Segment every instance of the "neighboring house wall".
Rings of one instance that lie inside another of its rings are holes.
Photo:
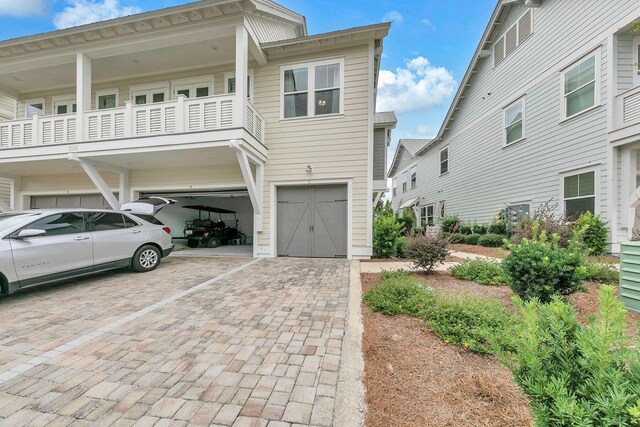
[[[401,146],[399,153],[399,158],[397,161],[397,165],[395,169],[395,173],[392,178],[392,189],[394,181],[396,186],[396,196],[392,198],[392,209],[396,211],[398,210],[400,205],[412,198],[419,196],[421,190],[419,180],[416,188],[412,189],[410,183],[409,169],[413,165],[417,163],[417,158],[413,156],[405,149]],[[405,172],[407,173],[407,191],[403,193],[402,186],[402,177]]]
[[[11,190],[11,182],[8,180],[0,178],[0,200],[6,204],[8,206],[10,206]]]
[[[585,167],[596,172],[596,210],[607,219],[606,165],[607,161],[607,95],[610,88],[607,74],[609,53],[607,49],[607,27],[625,16],[637,2],[618,0],[611,2],[590,2],[589,7],[577,8],[572,2],[545,0],[539,8],[530,9],[533,13],[533,34],[494,68],[493,55],[481,61],[476,74],[442,140],[430,146],[420,157],[417,177],[422,206],[446,200],[446,214],[458,214],[464,220],[488,222],[507,205],[530,204],[532,210],[553,197],[555,203],[562,203],[561,174]],[[567,120],[562,119],[563,85],[561,72],[591,52],[597,52],[599,56],[596,66],[599,73],[599,106]],[[520,97],[525,97],[525,139],[505,147],[502,110]],[[511,6],[497,34],[491,38],[496,41],[527,9],[521,4]],[[439,152],[445,146],[449,146],[449,173],[439,176]],[[629,76],[618,78],[618,88],[627,86],[630,80]],[[566,26],[569,20],[580,24]]]
[[[373,170],[373,180],[386,180],[386,167],[387,169],[386,161],[387,139],[386,135],[387,129],[375,129],[374,134],[374,150],[373,157],[374,161]]]

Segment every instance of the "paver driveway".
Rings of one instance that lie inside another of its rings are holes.
[[[156,271],[144,274],[116,272],[68,284],[36,289],[0,299],[0,311],[3,321],[0,332],[0,425],[238,425],[275,426],[295,424],[332,425],[338,368],[343,340],[349,288],[349,261],[337,260],[206,258],[168,258]]]

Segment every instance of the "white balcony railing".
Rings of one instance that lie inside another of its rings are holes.
[[[0,149],[43,145],[72,143],[82,141],[94,141],[156,135],[226,129],[234,127],[234,112],[235,94],[189,99],[180,95],[177,100],[143,105],[136,105],[131,102],[126,102],[124,107],[93,111],[83,114],[84,134],[82,138],[78,138],[76,122],[78,115],[74,114],[41,117],[36,115],[29,119],[0,122]],[[246,130],[259,141],[264,144],[264,119],[248,100],[244,120]]]
[[[640,85],[615,97],[615,103],[614,107],[615,111],[614,117],[615,117],[614,127],[618,129],[640,123]]]

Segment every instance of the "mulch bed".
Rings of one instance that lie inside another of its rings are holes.
[[[532,426],[532,421],[528,400],[513,382],[511,373],[492,356],[480,355],[453,345],[447,345],[428,328],[423,321],[406,316],[388,316],[373,312],[363,303],[363,307],[365,374],[364,379],[367,407],[366,426]],[[436,291],[492,297],[513,308],[511,289],[505,286],[485,286],[454,278],[449,272],[440,271],[428,275],[414,273]],[[579,321],[586,323],[588,316],[596,313],[599,284],[586,282],[587,291],[574,294],[568,299],[575,305]],[[640,313],[628,312],[628,334],[639,338]],[[380,274],[362,274],[363,293],[373,286],[380,284]]]
[[[485,247],[477,245],[457,244],[449,244],[449,249],[453,251],[462,252],[480,255],[497,258],[503,258],[507,256],[509,252],[508,250],[501,248],[495,248]]]

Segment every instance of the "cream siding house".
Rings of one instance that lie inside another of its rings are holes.
[[[611,250],[618,253],[620,243],[630,238],[636,223],[640,181],[637,177],[640,142],[640,81],[638,67],[640,5],[633,0],[592,1],[577,3],[558,0],[520,1],[501,0],[497,5],[440,130],[435,139],[417,153],[418,207],[444,204],[446,214],[458,214],[463,220],[488,222],[507,207],[526,214],[552,199],[559,213],[571,216],[587,210],[600,214],[609,222]],[[442,173],[443,155],[446,159],[447,171]]]
[[[15,101],[16,119],[0,122],[0,175],[11,181],[10,209],[103,206],[118,209],[122,203],[141,197],[167,196],[179,201],[158,216],[172,228],[172,235],[179,239],[188,215],[181,205],[204,204],[236,210],[242,231],[249,236],[254,257],[305,256],[366,258],[371,256],[371,223],[374,195],[374,117],[376,85],[383,40],[390,24],[380,24],[308,36],[304,17],[269,0],[206,0],[179,6],[35,36],[0,42],[0,91]]]

